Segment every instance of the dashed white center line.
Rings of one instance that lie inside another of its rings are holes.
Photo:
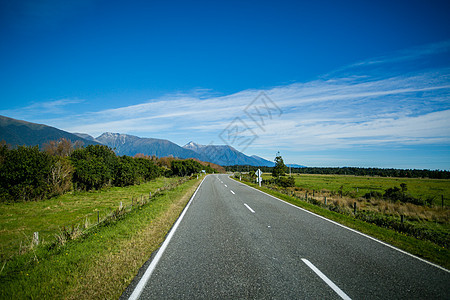
[[[249,206],[245,203],[243,204],[253,213],[255,213],[255,211]]]
[[[302,261],[310,268],[337,293],[342,299],[351,300],[351,298],[347,295],[327,277],[317,268],[310,262],[306,259],[302,258]]]
[[[231,190],[229,191],[233,194],[235,194],[235,192]]]
[[[226,187],[227,187],[226,183],[225,186]]]

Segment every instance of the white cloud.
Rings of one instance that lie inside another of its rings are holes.
[[[44,123],[74,132],[84,132],[96,136],[106,131],[135,134],[148,137],[166,138],[180,144],[193,140],[205,143],[212,141],[217,144],[222,142],[218,135],[236,118],[241,118],[259,136],[247,151],[254,151],[275,149],[319,151],[326,149],[350,149],[354,147],[367,148],[383,146],[450,145],[450,69],[442,67],[437,69],[419,70],[393,74],[387,72],[381,77],[378,71],[375,75],[369,70],[361,75],[361,67],[372,66],[374,62],[358,63],[359,72],[352,74],[346,73],[354,67],[345,68],[345,72],[337,73],[330,77],[309,82],[279,86],[264,90],[267,95],[282,111],[282,115],[266,119],[263,128],[257,126],[244,112],[245,108],[260,94],[261,90],[246,90],[226,96],[217,96],[210,91],[195,90],[191,93],[170,95],[148,101],[140,104],[77,115],[64,115],[67,106],[81,101],[67,99],[37,104],[15,111],[16,114],[31,115],[39,112],[40,116],[47,113],[60,116],[56,118],[48,118]],[[448,50],[449,46],[444,43],[440,45],[433,45],[428,49],[417,49],[398,58],[393,57],[380,60],[380,64],[402,61]]]

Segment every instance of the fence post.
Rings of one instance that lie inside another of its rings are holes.
[[[99,211],[97,211],[97,223],[99,223]]]
[[[35,246],[39,245],[39,234],[38,232],[34,232],[33,235],[33,246]]]
[[[324,204],[327,205],[327,197],[325,195],[324,200]]]
[[[308,192],[306,192],[305,195],[305,200],[308,201]]]
[[[119,207],[119,210],[122,210],[123,206],[123,204],[121,200]]]
[[[404,221],[404,215],[401,215],[401,222],[403,225]]]
[[[149,200],[152,196],[152,194],[153,193],[149,192]]]
[[[356,214],[357,210],[357,205],[355,201],[354,203],[354,214]]]

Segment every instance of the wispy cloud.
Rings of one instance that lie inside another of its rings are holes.
[[[169,138],[177,133],[179,137],[184,136],[186,141],[198,138],[219,142],[218,135],[236,117],[242,118],[260,137],[253,146],[255,148],[277,146],[315,149],[394,144],[450,143],[450,136],[448,132],[450,116],[450,91],[449,68],[374,80],[363,81],[359,78],[335,78],[331,80],[319,80],[307,83],[276,87],[264,91],[282,110],[283,116],[266,122],[264,131],[242,112],[261,91],[249,90],[226,96],[203,99],[185,95],[158,99],[137,105],[101,111],[80,116],[69,125],[65,124],[65,128],[72,131],[87,131],[96,135],[106,130],[133,133],[144,133],[148,136],[163,135]]]
[[[78,99],[61,99],[57,100],[42,102],[35,102],[28,106],[20,108],[4,110],[0,110],[0,115],[5,115],[14,118],[22,119],[27,120],[34,120],[41,119],[44,121],[55,116],[60,116],[66,118],[70,117],[71,114],[70,105],[77,104],[84,102],[84,100]]]
[[[95,136],[107,131],[135,134],[150,137],[166,138],[180,144],[193,140],[202,143],[221,143],[220,134],[238,116],[259,136],[246,152],[259,154],[263,151],[283,149],[287,151],[316,151],[353,148],[372,149],[379,147],[413,147],[419,145],[450,145],[450,66],[443,63],[438,66],[424,67],[421,63],[416,70],[410,69],[411,61],[428,60],[435,54],[450,53],[450,42],[444,42],[403,52],[396,56],[388,56],[352,65],[313,81],[304,83],[298,83],[261,90],[246,90],[230,95],[218,96],[210,91],[195,90],[185,94],[168,95],[139,104],[70,116],[62,115],[67,105],[78,103],[79,100],[61,100],[31,105],[15,112],[17,114],[30,115],[38,111],[51,114],[47,120],[49,124],[73,132],[85,132]],[[262,91],[282,110],[282,115],[266,121],[263,129],[243,112]],[[403,62],[409,65],[404,72],[392,71],[391,65],[397,66]]]

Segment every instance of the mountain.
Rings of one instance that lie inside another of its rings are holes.
[[[92,136],[88,134],[82,133],[73,133],[74,135],[78,135],[77,136],[90,141],[93,141],[99,144],[103,144],[101,142],[97,140]]]
[[[208,158],[208,161],[224,166],[231,165],[241,165],[264,166],[274,166],[274,163],[257,156],[253,156],[251,157],[246,155],[232,147],[227,145],[201,145],[191,141],[182,148],[194,151]]]
[[[119,155],[124,155],[133,156],[139,153],[146,155],[153,156],[162,157],[171,155],[180,158],[196,158],[203,161],[208,161],[206,157],[194,151],[183,148],[176,144],[167,140],[151,138],[141,138],[136,136],[124,134],[106,132],[96,138],[96,140],[110,147]]]
[[[97,142],[89,140],[68,132],[46,125],[33,123],[2,116],[0,116],[0,141],[5,140],[7,144],[14,145],[12,146],[23,145],[31,146],[38,145],[42,148],[43,145],[51,141],[55,141],[64,138],[72,142],[79,141],[83,142],[84,145],[97,144]]]
[[[258,165],[256,166],[266,166],[271,167],[275,166],[275,163],[271,161],[269,161],[265,159],[255,155],[252,155],[251,158],[256,159],[254,160],[258,161]]]

